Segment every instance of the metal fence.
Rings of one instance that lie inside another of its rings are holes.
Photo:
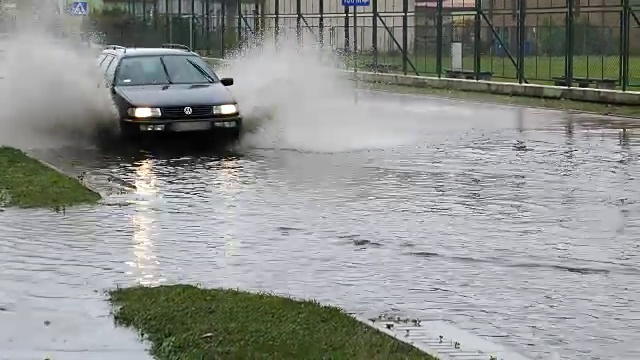
[[[329,47],[344,55],[351,65],[367,70],[442,77],[461,76],[477,79],[491,78],[498,81],[550,84],[570,86],[608,85],[625,91],[640,89],[640,0],[371,0],[369,7],[344,7],[336,0],[104,0],[104,8],[93,10],[88,23],[91,28],[102,33],[106,42],[141,46],[156,45],[163,42],[184,43],[209,56],[223,57],[246,42],[270,36],[277,38],[286,32],[293,32],[300,40],[310,36],[322,46]]]

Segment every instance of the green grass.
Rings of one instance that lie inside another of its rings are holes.
[[[586,77],[596,79],[619,79],[620,56],[574,56],[574,77]],[[525,58],[524,65],[525,78],[531,83],[546,84],[553,84],[552,77],[563,76],[565,67],[565,57],[531,56]],[[491,71],[496,81],[506,81],[510,82],[517,81],[517,72],[516,68],[507,57],[502,58],[493,56],[481,56],[481,71]],[[427,54],[410,54],[409,59],[421,76],[437,76],[437,59],[435,55]],[[640,57],[632,56],[629,61],[629,82],[632,88],[640,88]],[[379,54],[378,63],[402,65],[402,57],[399,55]],[[474,60],[472,56],[463,57],[463,69],[474,70]],[[371,62],[373,58],[371,55],[360,55],[358,62],[362,64]],[[445,56],[442,60],[443,69],[451,69],[451,59]],[[412,69],[408,64],[408,75],[415,75]]]
[[[135,287],[110,291],[111,301],[115,306],[114,315],[117,324],[138,329],[152,344],[151,353],[156,359],[165,360],[192,359],[358,359],[435,359],[400,341],[392,338],[359,322],[341,310],[309,301],[299,301],[277,296],[222,289],[201,289],[187,284],[155,287]]]
[[[25,208],[38,207],[60,208],[80,204],[93,204],[99,200],[100,196],[85,187],[77,180],[62,174],[50,168],[31,158],[21,151],[10,147],[0,147],[0,204],[7,206],[12,206]]]
[[[616,115],[634,117],[640,118],[640,107],[619,105],[605,104],[558,99],[549,99],[519,96],[511,96],[501,95],[479,92],[471,92],[458,90],[415,87],[409,86],[393,85],[377,83],[360,83],[361,87],[377,90],[384,90],[402,93],[421,94],[477,101],[545,108],[565,110],[571,110],[595,113],[606,115]],[[217,65],[216,61],[209,59],[212,64]]]
[[[420,94],[436,96],[489,103],[503,104],[564,110],[570,110],[595,113],[605,115],[616,115],[640,118],[640,107],[636,106],[626,106],[595,103],[558,99],[549,99],[519,96],[498,95],[489,93],[429,88],[421,88],[409,86],[392,85],[377,83],[367,83],[360,86],[362,87],[375,90],[382,90],[400,93]]]

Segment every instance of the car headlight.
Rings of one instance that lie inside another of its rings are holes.
[[[128,114],[133,117],[140,118],[158,117],[161,116],[161,110],[158,108],[154,108],[142,107],[140,108],[132,108],[128,109]]]
[[[213,107],[213,111],[214,115],[226,115],[237,114],[239,111],[238,106],[235,104],[227,104],[223,105],[218,105]]]

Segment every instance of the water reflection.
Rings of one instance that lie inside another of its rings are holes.
[[[133,250],[134,260],[127,264],[132,267],[131,275],[135,276],[137,282],[143,285],[156,285],[166,280],[159,275],[158,270],[159,262],[154,252],[154,244],[153,239],[155,238],[157,229],[157,217],[158,213],[154,206],[157,201],[161,199],[159,195],[158,181],[154,172],[153,164],[153,160],[149,159],[145,159],[135,164],[135,175],[134,184],[136,189],[135,194],[137,199],[133,201],[135,208],[134,213],[131,217],[133,227]]]
[[[574,123],[573,119],[571,115],[568,115],[566,118],[565,130],[566,142],[567,145],[573,145],[574,131]]]
[[[516,127],[519,133],[523,133],[525,129],[524,122],[525,113],[524,115],[525,108],[519,107],[516,111]]]
[[[226,224],[223,231],[224,249],[225,258],[236,255],[239,244],[238,240],[235,235],[234,226],[238,221],[236,207],[237,195],[240,190],[239,176],[240,170],[240,165],[237,158],[231,157],[222,159],[217,163],[219,178],[214,182],[215,191],[219,191],[223,199],[223,223]]]
[[[619,136],[619,143],[622,148],[627,149],[629,148],[629,130],[628,132],[626,128],[624,128],[620,131]]]

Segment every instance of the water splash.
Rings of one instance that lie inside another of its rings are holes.
[[[69,34],[80,32],[80,23],[73,17],[51,11],[22,10],[15,14],[17,25],[0,39],[0,104],[0,144],[26,148],[48,146],[57,146],[89,139],[97,127],[115,125],[113,105],[107,90],[98,86],[102,79],[99,70],[95,65],[96,53],[88,44]],[[33,8],[57,10],[57,0],[38,0]]]
[[[310,39],[300,46],[294,36],[284,35],[280,37],[277,44],[272,40],[266,40],[230,57],[227,65],[219,71],[221,75],[233,76],[236,81],[231,90],[237,98],[246,119],[246,132],[243,138],[243,146],[263,148],[319,152],[336,152],[383,148],[406,143],[413,138],[411,133],[397,127],[397,110],[371,106],[373,101],[362,93],[357,94],[355,85],[347,73],[339,70],[344,66],[340,60],[331,50],[321,47]]]

